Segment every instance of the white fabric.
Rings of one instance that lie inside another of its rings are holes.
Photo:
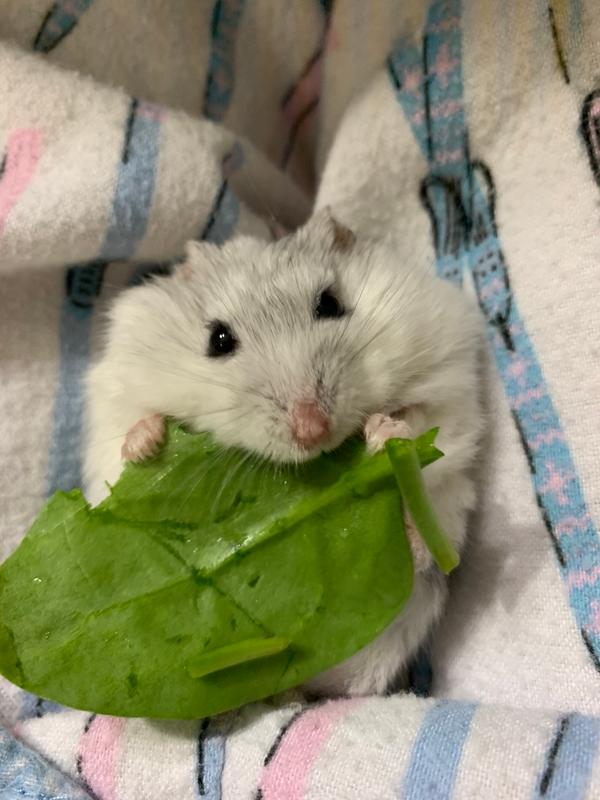
[[[231,798],[290,798],[599,796],[600,711],[600,477],[597,420],[599,382],[598,249],[600,144],[594,96],[600,71],[600,7],[592,0],[538,3],[463,0],[362,3],[358,0],[297,4],[235,0],[168,2],[0,0],[0,159],[7,154],[0,180],[0,558],[14,550],[50,491],[79,476],[81,377],[95,351],[102,306],[132,277],[133,261],[155,263],[178,257],[187,238],[228,236],[241,231],[267,237],[275,221],[290,229],[307,217],[314,189],[317,207],[331,204],[339,217],[360,231],[393,238],[399,258],[448,265],[449,249],[434,252],[431,221],[419,194],[423,179],[435,177],[452,183],[431,188],[438,226],[447,224],[453,185],[463,201],[472,179],[470,199],[498,225],[486,231],[488,246],[503,256],[510,282],[512,352],[490,323],[490,350],[484,369],[489,432],[479,470],[480,500],[463,565],[451,582],[450,603],[433,644],[434,700],[400,696],[307,709],[290,728],[270,766],[263,763],[280,728],[301,706],[251,707],[208,726],[97,719],[85,733],[88,714],[52,708],[0,682],[0,721],[102,800],[198,797],[198,775],[210,765],[205,796]],[[65,292],[66,266],[108,261],[98,299],[89,291],[83,313]],[[478,245],[472,237],[455,260],[475,301],[494,303],[502,291],[474,285],[472,255]],[[479,162],[489,169],[496,194],[480,199],[488,185]],[[540,504],[566,560],[561,567]],[[549,396],[559,421],[541,420]],[[526,449],[510,409],[525,428]],[[569,778],[578,794],[561,794]],[[475,228],[455,226],[467,239]],[[494,354],[509,366],[499,371]]]

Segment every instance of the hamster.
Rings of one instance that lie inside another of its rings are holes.
[[[401,263],[388,244],[362,240],[325,210],[319,211],[297,232],[271,243],[240,236],[221,246],[205,243],[189,243],[186,261],[171,275],[122,292],[110,310],[104,354],[87,377],[88,436],[83,469],[90,501],[97,504],[107,493],[106,483],[116,482],[125,459],[140,460],[156,452],[164,435],[164,416],[172,416],[198,431],[209,431],[223,446],[239,446],[278,462],[302,462],[338,446],[349,436],[363,430],[370,451],[379,450],[388,437],[419,434],[434,426],[440,426],[439,445],[446,457],[424,470],[424,479],[442,525],[459,551],[464,543],[467,515],[476,498],[471,472],[482,428],[478,367],[482,330],[478,309],[460,290],[434,276],[425,265]],[[446,595],[446,582],[407,520],[415,567],[414,592],[402,613],[378,638],[353,657],[314,679],[307,687],[314,693],[332,695],[382,694],[399,675],[440,615]]]

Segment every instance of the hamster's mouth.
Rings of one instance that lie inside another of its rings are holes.
[[[292,458],[289,460],[293,463],[304,463],[316,459],[322,454],[331,452],[339,448],[344,442],[353,437],[362,433],[362,428],[359,426],[352,429],[338,431],[333,433],[328,439],[317,445],[310,447],[304,447],[296,443],[292,443]]]
[[[382,413],[386,416],[398,421],[403,420],[408,409],[408,406],[395,406],[388,410],[386,407],[375,412],[365,413],[362,421],[353,427],[345,430],[342,430],[318,447],[313,449],[312,452],[304,453],[303,460],[309,460],[317,457],[323,453],[328,453],[333,451],[340,447],[343,443],[352,438],[357,437],[365,439],[365,425],[370,416],[376,413]]]
[[[386,406],[382,405],[375,411],[365,412],[360,414],[354,425],[348,424],[341,424],[339,418],[332,420],[332,431],[326,439],[314,445],[303,445],[292,439],[282,448],[278,447],[269,453],[269,459],[280,463],[301,464],[316,459],[323,454],[337,450],[346,441],[354,437],[365,438],[365,423],[374,414],[381,414],[398,421],[403,420],[410,408],[396,404]]]

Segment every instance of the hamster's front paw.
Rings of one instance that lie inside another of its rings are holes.
[[[400,420],[381,414],[373,414],[367,421],[365,428],[365,436],[367,447],[370,453],[375,453],[382,450],[386,440],[393,438],[413,438],[411,427],[404,420]],[[406,531],[413,557],[414,570],[418,573],[426,570],[432,564],[432,558],[430,553],[413,523],[405,514]]]
[[[382,450],[386,441],[392,438],[412,438],[413,434],[411,428],[404,420],[396,419],[383,414],[378,413],[370,416],[365,425],[365,430],[364,430],[367,447],[370,453],[378,452]]]
[[[162,444],[165,436],[165,418],[160,414],[155,414],[139,420],[128,432],[121,449],[121,456],[123,460],[137,462],[150,458],[155,455]]]

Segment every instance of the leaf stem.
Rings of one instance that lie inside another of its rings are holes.
[[[370,457],[350,472],[343,474],[335,484],[297,505],[292,512],[277,517],[272,523],[265,526],[260,531],[250,530],[245,540],[232,554],[224,559],[222,566],[234,557],[282,533],[286,532],[309,517],[336,503],[347,499],[349,495],[366,497],[373,493],[378,487],[389,482],[395,477],[397,482],[396,469],[383,452]],[[443,453],[433,445],[438,429],[433,429],[412,441],[417,462],[421,469],[442,457]]]
[[[201,678],[213,673],[244,663],[280,653],[287,649],[290,644],[289,640],[279,637],[271,637],[259,639],[249,639],[205,652],[188,666],[187,671],[192,678]]]
[[[445,574],[449,574],[459,563],[459,555],[439,524],[427,495],[421,472],[421,467],[415,441],[408,439],[391,439],[386,442],[386,451],[390,460],[401,495],[413,521],[437,565]]]

